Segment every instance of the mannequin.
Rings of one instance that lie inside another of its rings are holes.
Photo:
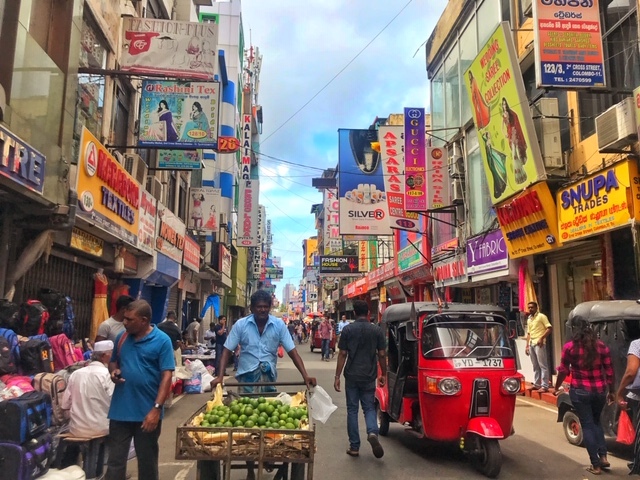
[[[95,338],[99,325],[106,320],[109,316],[107,302],[108,279],[104,273],[103,269],[99,268],[94,276],[94,297],[92,307],[92,318],[89,338]]]

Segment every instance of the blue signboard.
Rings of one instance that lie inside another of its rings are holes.
[[[33,148],[25,142],[5,128],[0,125],[0,175],[8,178],[36,193],[42,194],[44,181],[45,169],[45,156]]]

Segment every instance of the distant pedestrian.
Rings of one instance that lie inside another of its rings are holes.
[[[158,324],[158,329],[168,335],[171,340],[176,366],[182,366],[182,348],[184,348],[184,344],[182,341],[182,335],[180,329],[177,325],[177,314],[173,311],[169,311],[165,320]]]
[[[220,371],[220,367],[222,355],[224,348],[224,344],[227,340],[228,332],[226,325],[227,319],[223,314],[218,317],[218,323],[214,328],[215,333],[216,371],[216,376],[220,373],[223,375],[227,373],[223,371]]]
[[[118,335],[125,330],[123,322],[125,308],[134,300],[130,295],[122,295],[116,299],[116,313],[103,322],[99,325],[95,339],[95,342],[111,340],[113,343]]]
[[[379,441],[378,436],[379,431],[377,422],[375,406],[375,399],[376,377],[381,388],[386,382],[386,356],[385,352],[386,344],[384,334],[380,328],[370,323],[367,318],[368,310],[368,304],[360,299],[353,302],[354,312],[356,316],[355,322],[348,325],[342,330],[334,385],[335,391],[340,392],[340,377],[344,367],[346,401],[347,407],[347,429],[349,441],[349,447],[346,453],[353,457],[359,456],[360,442],[358,419],[359,403],[364,413],[368,441],[376,458],[381,458],[385,453]],[[378,364],[380,368],[380,375],[378,378]]]
[[[546,348],[546,338],[551,334],[552,328],[547,316],[538,311],[538,304],[535,302],[529,302],[528,307],[529,315],[527,323],[527,334],[525,354],[530,355],[534,372],[534,385],[532,389],[542,392],[547,392],[550,385],[550,373]]]
[[[189,344],[197,346],[199,342],[199,334],[200,326],[202,319],[196,316],[188,326],[186,330],[187,342]]]
[[[319,327],[320,331],[320,335],[322,342],[322,349],[321,349],[323,361],[330,361],[330,343],[334,333],[333,327],[330,320],[328,315],[323,318],[323,320]]]

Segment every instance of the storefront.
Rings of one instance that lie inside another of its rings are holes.
[[[200,299],[200,279],[199,275],[200,269],[200,245],[189,236],[185,236],[181,278],[177,285],[180,292],[180,296],[177,307],[181,311],[182,325],[186,326],[195,318],[200,316],[200,310],[201,306]],[[201,330],[202,340],[204,340],[204,328]]]
[[[461,293],[457,288],[455,293],[448,287],[453,287],[458,285],[467,283],[468,279],[466,265],[466,255],[459,253],[455,253],[442,260],[434,261],[433,266],[434,286],[442,300],[451,301],[461,301]]]

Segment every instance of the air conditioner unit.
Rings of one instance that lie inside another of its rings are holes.
[[[462,181],[458,179],[452,181],[451,200],[454,205],[464,203],[464,185]]]
[[[121,165],[125,166],[125,170],[126,168],[125,163],[125,159],[122,153],[118,151],[113,151],[112,154]]]
[[[143,184],[147,174],[147,166],[146,164],[140,155],[132,153],[125,153],[124,156],[124,164],[125,168],[139,183]]]
[[[532,108],[532,116],[534,120],[535,129],[543,159],[544,164],[547,169],[565,169],[562,153],[558,101],[556,98],[545,97],[537,101]]]
[[[448,160],[448,169],[450,177],[455,179],[464,178],[464,160],[462,156],[453,154],[455,155],[450,156]]]
[[[528,17],[532,17],[533,16],[532,9],[532,0],[523,0],[521,3],[522,12],[524,16]]]
[[[154,176],[148,176],[147,178],[149,182],[148,187],[149,187],[149,191],[154,198],[158,201],[164,203],[164,186],[158,178]]]
[[[222,212],[224,213],[220,213],[220,227],[226,229],[228,226],[228,217],[226,212]]]
[[[635,123],[635,112],[634,108],[633,97],[627,97],[621,102],[613,106],[600,115],[595,118],[596,130],[599,151],[603,153],[619,150],[634,143],[638,135]]]

